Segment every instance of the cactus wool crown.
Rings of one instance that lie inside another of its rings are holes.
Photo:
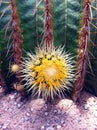
[[[54,95],[56,95],[60,96],[63,91],[72,87],[69,86],[72,86],[71,83],[73,81],[74,77],[74,67],[72,64],[72,58],[70,58],[70,55],[65,53],[66,52],[62,53],[62,47],[61,49],[57,49],[52,51],[53,52],[46,51],[42,49],[38,49],[36,52],[36,55],[29,53],[28,52],[28,57],[24,59],[23,65],[22,68],[23,68],[22,71],[24,75],[23,76],[23,80],[26,81],[25,86],[28,90],[32,90],[33,95],[34,94],[38,94],[38,96],[42,96],[45,100],[48,97],[54,98]]]

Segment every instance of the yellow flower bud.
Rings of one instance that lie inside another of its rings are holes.
[[[11,71],[15,73],[19,71],[19,65],[15,64],[14,63],[11,67]]]

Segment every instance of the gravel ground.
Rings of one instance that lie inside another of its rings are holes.
[[[81,94],[79,103],[75,104],[72,100],[66,98],[66,99],[57,100],[56,99],[54,104],[45,104],[44,100],[43,99],[39,99],[31,98],[28,100],[26,100],[20,101],[20,96],[17,97],[17,93],[13,93],[6,95],[0,96],[0,130],[97,130],[97,98],[86,92],[82,92]]]

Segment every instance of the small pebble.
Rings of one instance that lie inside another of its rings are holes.
[[[47,124],[50,124],[50,120],[49,121],[48,119]]]
[[[55,122],[59,124],[60,123],[60,119],[59,118],[55,118]]]
[[[12,112],[14,110],[10,108],[9,107],[9,112]]]
[[[46,128],[43,126],[41,126],[41,130],[44,130]]]
[[[14,99],[14,95],[12,95],[10,96],[8,97],[13,100]]]
[[[17,105],[17,102],[14,102],[14,105]]]
[[[64,114],[65,116],[65,111],[61,111],[62,116]]]
[[[0,130],[2,127],[2,125],[0,125]]]
[[[27,116],[30,117],[30,113],[26,113]]]
[[[54,127],[50,126],[51,127],[47,127],[46,130],[54,130]]]
[[[5,108],[5,111],[9,111],[9,108]]]
[[[88,110],[88,106],[86,104],[84,107],[85,110]]]
[[[45,116],[49,115],[48,114],[48,112],[45,112]]]
[[[81,122],[81,119],[78,119],[78,122]]]
[[[7,129],[7,125],[3,125],[2,128],[3,129],[5,129],[3,130]]]
[[[51,124],[49,123],[45,124],[48,126]]]
[[[65,121],[63,120],[61,120],[61,124],[64,124]]]
[[[94,114],[94,115],[97,119],[97,110]]]
[[[30,119],[27,115],[25,118],[25,121],[29,121]]]
[[[21,104],[18,104],[17,107],[20,108],[21,106]]]
[[[33,108],[31,108],[31,111],[33,111]]]
[[[61,114],[61,110],[58,110],[58,114]]]
[[[61,129],[61,125],[57,125],[57,129],[60,130]]]
[[[57,112],[57,110],[54,110],[55,115]]]

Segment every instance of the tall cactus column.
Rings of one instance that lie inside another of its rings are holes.
[[[13,56],[13,62],[12,60],[13,63],[11,69],[12,67],[12,72],[15,72],[15,82],[20,82],[21,80],[20,76],[21,74],[22,73],[18,72],[20,65],[21,67],[22,57],[22,51],[23,39],[22,32],[20,26],[20,22],[19,18],[16,4],[16,0],[11,0],[12,14],[12,27],[13,37],[12,38],[13,42],[12,46]]]
[[[81,30],[79,34],[79,48],[78,57],[77,70],[76,79],[74,91],[73,98],[74,101],[76,101],[79,96],[82,89],[83,89],[85,76],[86,70],[87,59],[88,53],[88,44],[90,36],[90,29],[91,13],[91,4],[92,0],[83,0],[84,6],[83,13],[82,22],[82,26]]]

